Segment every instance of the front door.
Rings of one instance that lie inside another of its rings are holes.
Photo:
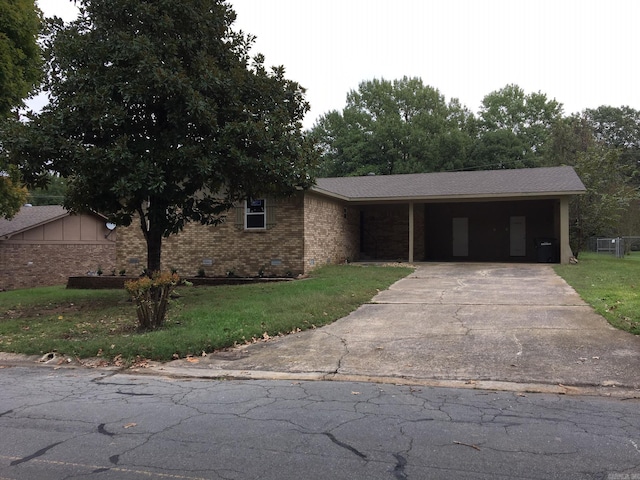
[[[465,257],[469,255],[468,240],[468,217],[460,217],[458,218],[453,218],[453,257]]]
[[[510,219],[510,256],[514,257],[519,256],[526,256],[526,217],[522,216],[512,216]]]

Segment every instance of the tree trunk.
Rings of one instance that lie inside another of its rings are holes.
[[[147,248],[147,275],[151,277],[156,272],[160,272],[161,266],[161,261],[162,231],[156,228],[155,229],[152,224],[146,236]]]

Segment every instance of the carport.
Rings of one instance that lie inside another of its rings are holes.
[[[545,168],[464,172],[442,172],[438,173],[334,178],[319,179],[313,191],[336,198],[359,210],[360,245],[361,259],[382,260],[424,261],[536,262],[567,263],[572,255],[569,245],[569,201],[572,195],[585,193],[584,186],[572,167],[551,167]]]

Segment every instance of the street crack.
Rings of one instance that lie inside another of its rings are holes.
[[[355,448],[337,439],[332,433],[328,432],[323,432],[323,434],[327,436],[332,442],[341,447],[353,453],[359,457],[363,459],[367,459],[367,455],[361,452]]]
[[[11,462],[10,466],[18,465],[24,463],[41,456],[47,453],[47,451],[63,443],[62,440],[61,442],[57,442],[41,449],[31,455],[22,458]]]
[[[136,396],[152,396],[155,394],[147,393],[143,393],[127,392],[117,391],[116,393],[121,395]]]
[[[394,468],[393,473],[397,480],[404,480],[408,478],[405,471],[405,468],[407,464],[407,460],[403,456],[399,454],[395,454],[393,455],[397,462]]]

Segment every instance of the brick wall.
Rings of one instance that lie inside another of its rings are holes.
[[[399,204],[397,205],[375,205],[362,207],[363,235],[362,251],[364,256],[370,259],[408,261],[409,238],[409,233],[409,204]],[[414,261],[424,260],[425,244],[425,217],[423,204],[414,204]]]
[[[305,250],[303,255],[307,271],[318,265],[329,263],[336,264],[348,261],[357,261],[359,257],[359,209],[355,207],[346,207],[343,203],[308,192],[305,196],[304,237]]]
[[[207,226],[191,223],[180,233],[163,240],[162,255],[162,270],[176,269],[184,276],[196,276],[201,268],[207,276],[225,276],[230,271],[239,276],[257,276],[261,269],[265,276],[297,275],[303,273],[303,198],[301,194],[290,198],[268,203],[267,208],[275,208],[275,224],[267,230],[249,231],[237,227],[235,210],[228,212],[226,221],[216,226]],[[117,255],[118,270],[126,268],[127,274],[140,273],[146,265],[146,245],[138,224],[135,220],[129,228],[119,228]]]
[[[12,289],[65,284],[69,276],[85,275],[89,271],[95,272],[100,266],[105,274],[110,274],[115,267],[116,259],[115,241],[108,244],[43,244],[11,243],[7,241],[0,243],[0,289]]]

